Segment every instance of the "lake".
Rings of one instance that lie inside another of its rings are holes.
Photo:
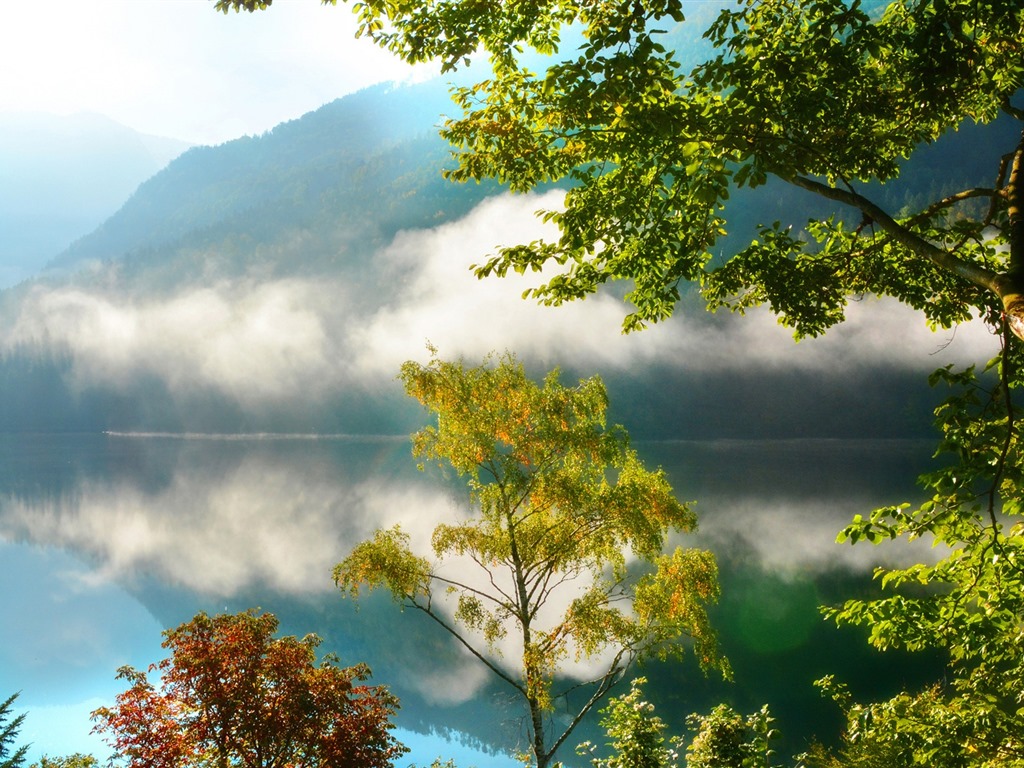
[[[203,610],[212,613],[257,607],[276,613],[286,634],[318,633],[345,664],[363,661],[401,698],[400,738],[415,748],[401,763],[427,765],[436,757],[454,757],[461,768],[514,765],[501,751],[515,745],[523,725],[506,692],[426,618],[399,610],[387,598],[365,600],[358,611],[336,591],[330,568],[375,528],[400,522],[416,541],[426,541],[430,529],[463,504],[458,483],[435,472],[417,472],[406,436],[107,434],[0,434],[0,616],[0,696],[21,690],[16,708],[29,713],[20,740],[33,742],[32,756],[105,751],[89,731],[88,711],[111,700],[122,687],[113,675],[123,663],[142,667],[163,657],[160,633]],[[928,674],[931,661],[876,655],[857,632],[826,626],[816,607],[868,589],[867,575],[874,564],[920,556],[897,548],[835,545],[835,534],[855,514],[918,497],[914,478],[926,468],[933,445],[929,440],[799,440],[639,441],[634,445],[648,464],[664,466],[680,499],[695,500],[702,529],[688,540],[713,549],[720,559],[724,595],[713,616],[736,675],[731,685],[703,677],[695,664],[651,665],[641,671],[650,681],[647,689],[673,733],[682,732],[684,715],[725,700],[748,712],[769,702],[787,738],[780,751],[798,751],[811,733],[832,740],[840,723],[834,705],[820,698],[811,682],[830,671],[852,682],[855,693],[888,692]],[[592,722],[569,743],[596,738]],[[581,762],[569,749],[561,759]]]

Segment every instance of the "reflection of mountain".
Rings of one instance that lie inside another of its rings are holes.
[[[0,166],[3,170],[0,194],[0,286],[8,286],[32,275],[76,238],[87,234],[120,207],[138,186],[188,147],[183,142],[140,134],[98,115],[82,114],[65,117],[46,115],[0,114]]]
[[[921,372],[941,365],[950,355],[988,355],[977,335],[932,358],[947,338],[934,338],[891,308],[853,307],[857,320],[825,341],[794,347],[768,318],[713,318],[685,310],[666,326],[623,339],[617,332],[623,309],[612,292],[568,308],[540,308],[517,300],[524,282],[472,279],[466,270],[499,244],[542,236],[533,209],[559,204],[557,192],[543,197],[500,197],[497,185],[451,185],[440,176],[449,152],[434,128],[448,101],[443,86],[429,84],[408,88],[373,88],[342,99],[261,136],[190,150],[141,186],[115,215],[60,255],[49,275],[0,295],[0,379],[6,395],[0,406],[0,430],[123,430],[407,432],[418,412],[402,399],[393,377],[401,360],[421,354],[428,338],[445,354],[478,358],[491,349],[512,348],[537,369],[558,364],[575,375],[603,374],[612,392],[613,413],[641,437],[903,435],[927,431],[932,396],[920,387]],[[785,196],[771,190],[739,198],[730,215],[740,226],[792,215]]]

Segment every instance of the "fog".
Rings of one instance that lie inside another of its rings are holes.
[[[502,245],[552,234],[533,214],[560,204],[560,192],[545,195],[501,196],[486,201],[461,220],[427,230],[405,231],[370,259],[376,282],[386,287],[378,298],[366,295],[372,286],[329,280],[239,278],[185,288],[169,296],[127,296],[115,287],[91,288],[37,283],[20,302],[0,342],[9,351],[26,344],[47,345],[70,352],[73,387],[129,391],[141,381],[157,381],[177,399],[211,392],[254,414],[271,405],[287,409],[291,403],[327,402],[353,392],[396,392],[394,378],[402,361],[425,358],[428,340],[445,356],[478,360],[491,351],[511,350],[535,366],[561,366],[583,371],[635,371],[654,364],[692,373],[727,373],[751,380],[780,371],[833,376],[872,370],[931,370],[950,361],[983,361],[998,352],[998,342],[979,323],[932,333],[918,314],[890,300],[868,298],[850,303],[849,319],[824,337],[794,343],[791,332],[777,324],[767,311],[710,315],[681,308],[675,318],[630,335],[620,332],[627,306],[608,292],[554,308],[521,299],[522,291],[543,279],[542,274],[477,280],[468,268]]]

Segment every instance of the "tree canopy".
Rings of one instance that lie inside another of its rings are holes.
[[[889,4],[839,0],[743,0],[720,14],[703,35],[715,46],[713,55],[690,71],[682,66],[665,33],[684,20],[683,0],[479,2],[369,0],[353,4],[361,33],[411,63],[437,59],[447,71],[483,54],[491,64],[492,75],[454,93],[463,114],[448,121],[443,132],[456,149],[455,180],[497,178],[522,191],[553,180],[569,184],[564,210],[545,212],[562,230],[557,241],[510,245],[476,268],[479,276],[558,265],[560,272],[529,294],[548,304],[584,297],[611,280],[627,280],[632,308],[625,326],[634,329],[670,316],[687,282],[699,288],[709,306],[741,309],[765,303],[800,335],[816,335],[843,319],[847,299],[866,294],[894,296],[920,310],[935,324],[949,326],[980,312],[994,322],[1005,308],[1020,329],[1024,227],[1021,218],[1022,144],[1006,146],[991,170],[991,185],[954,190],[910,210],[887,210],[874,183],[897,179],[906,157],[968,121],[1020,120],[1024,113],[1014,101],[1024,81],[1024,10],[1007,0],[895,0]],[[728,226],[724,205],[737,188],[761,186],[774,178],[838,205],[835,215],[808,222],[804,234],[770,223],[728,253],[720,253]],[[578,50],[561,51],[561,35],[571,24],[584,40]],[[217,0],[219,10],[266,8],[271,2]],[[542,72],[531,71],[532,52],[548,55]]]
[[[279,624],[272,614],[252,612],[210,617],[203,612],[175,629],[166,631],[164,645],[172,654],[149,669],[161,677],[155,686],[144,672],[124,666],[117,675],[130,684],[113,705],[94,711],[95,727],[129,768],[180,768],[197,765],[248,768],[320,768],[331,765],[352,768],[387,768],[406,750],[390,733],[398,701],[385,689],[361,684],[370,674],[365,665],[341,669],[331,657],[316,665],[315,650],[320,640],[314,636],[273,638]]]
[[[414,454],[421,459],[451,467],[467,481],[475,512],[460,521],[436,525],[432,538],[434,561],[412,551],[408,534],[399,528],[383,530],[357,547],[335,568],[335,579],[343,592],[357,597],[362,587],[388,589],[397,602],[419,609],[441,625],[519,694],[529,712],[530,749],[539,768],[543,768],[584,716],[602,699],[636,659],[679,656],[690,646],[702,668],[728,672],[706,614],[706,605],[718,596],[717,567],[710,552],[679,547],[665,553],[668,533],[694,530],[697,521],[691,509],[676,499],[662,471],[645,469],[621,428],[605,426],[607,395],[596,376],[570,388],[559,383],[557,370],[537,385],[514,357],[507,355],[474,368],[434,358],[428,365],[407,362],[400,373],[407,392],[434,413],[438,421],[413,435]],[[572,679],[563,688],[565,663],[571,658],[592,660],[595,667],[588,700],[562,727],[548,717],[558,700],[581,683]],[[506,639],[518,656],[507,663],[497,656]]]

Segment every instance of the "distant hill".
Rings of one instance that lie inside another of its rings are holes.
[[[85,235],[116,211],[140,184],[189,147],[186,142],[142,134],[97,114],[62,116],[42,114],[0,113],[0,233],[0,288],[28,278],[77,238]]]
[[[450,150],[438,135],[437,125],[448,99],[445,85],[434,83],[411,88],[373,87],[333,102],[260,136],[240,138],[216,147],[193,147],[144,184],[104,223],[58,256],[52,266],[65,269],[89,263],[121,262],[137,288],[159,292],[180,288],[201,270],[205,280],[240,276],[256,269],[261,275],[337,274],[339,269],[360,269],[360,256],[382,245],[401,229],[431,226],[460,216],[497,187],[449,184],[440,175]]]

